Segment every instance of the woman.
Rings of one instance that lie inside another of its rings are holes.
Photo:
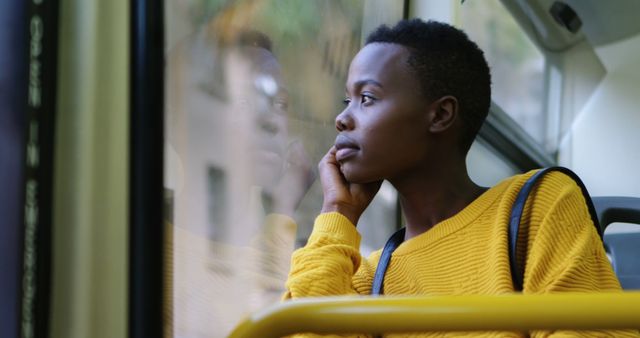
[[[346,86],[345,110],[336,117],[337,138],[335,144],[320,162],[319,169],[324,195],[322,212],[317,218],[307,245],[294,253],[285,299],[350,294],[370,295],[381,251],[374,252],[368,259],[362,259],[358,251],[360,238],[355,226],[384,179],[397,189],[406,221],[403,241],[393,253],[384,278],[383,293],[389,295],[506,294],[516,291],[510,271],[507,239],[509,214],[517,193],[533,172],[509,178],[489,189],[478,186],[468,176],[465,157],[488,112],[490,101],[490,73],[482,52],[462,31],[445,24],[415,20],[399,22],[393,29],[383,26],[374,31],[351,63]],[[520,226],[519,259],[524,265],[523,294],[579,291],[588,292],[620,290],[620,286],[610,266],[580,190],[570,177],[554,172],[545,176],[530,195]],[[532,336],[633,336],[634,332],[531,332]],[[449,336],[506,336],[521,337],[522,333],[456,333]],[[448,336],[444,332],[425,336]]]

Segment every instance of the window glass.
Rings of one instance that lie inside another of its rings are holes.
[[[341,111],[349,62],[361,46],[363,28],[374,24],[366,12],[387,13],[379,8],[373,10],[366,6],[402,6],[401,2],[391,3],[360,0],[338,1],[265,0],[261,1],[171,0],[166,2],[166,97],[165,186],[172,233],[170,278],[168,287],[172,293],[168,324],[175,337],[226,337],[234,326],[246,315],[278,301],[283,295],[292,249],[305,243],[322,203],[322,193],[315,166],[335,141],[334,117]],[[396,192],[386,184],[360,222],[363,255],[381,246],[396,226]],[[286,215],[295,220],[296,226],[281,215]]]
[[[462,27],[469,36],[484,52],[492,71],[492,99],[536,140],[542,144],[545,137],[546,117],[544,111],[544,103],[545,97],[544,86],[545,60],[544,56],[532,42],[499,0],[486,0],[484,1],[466,1],[461,7],[461,21]]]
[[[477,184],[486,187],[491,187],[508,177],[521,173],[513,164],[498,154],[494,149],[487,145],[481,140],[477,139],[472,145],[467,156],[467,165],[471,179]]]

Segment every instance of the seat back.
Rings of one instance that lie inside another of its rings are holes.
[[[605,233],[603,238],[606,250],[612,264],[614,270],[624,290],[640,289],[640,231]],[[629,223],[640,224],[640,198],[626,197],[593,197],[592,199],[600,225],[602,232],[609,225],[613,223]]]

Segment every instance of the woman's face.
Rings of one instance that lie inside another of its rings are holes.
[[[427,132],[427,111],[429,103],[420,93],[420,84],[407,63],[409,51],[401,45],[386,43],[373,43],[365,46],[355,57],[350,66],[346,87],[345,109],[336,118],[336,127],[339,133],[336,139],[337,157],[342,172],[347,180],[354,183],[364,183],[384,179],[391,180],[409,173],[422,163],[428,151]]]
[[[287,145],[289,141],[286,120],[286,112],[288,101],[288,94],[283,84],[281,68],[272,53],[262,48],[252,47],[243,47],[229,54],[229,62],[227,66],[227,74],[230,91],[232,131],[233,142],[237,143],[238,157],[245,157],[245,165],[250,166],[253,177],[250,183],[267,189],[278,181],[285,159]]]

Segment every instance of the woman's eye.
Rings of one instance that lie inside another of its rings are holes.
[[[348,106],[351,101],[351,99],[350,98],[346,98],[342,101],[345,106]]]
[[[272,105],[277,109],[283,111],[287,111],[288,107],[288,102],[286,99],[278,98],[277,98],[272,101]]]
[[[367,105],[373,103],[375,100],[376,99],[372,96],[365,94],[364,93],[361,97],[361,103]]]

